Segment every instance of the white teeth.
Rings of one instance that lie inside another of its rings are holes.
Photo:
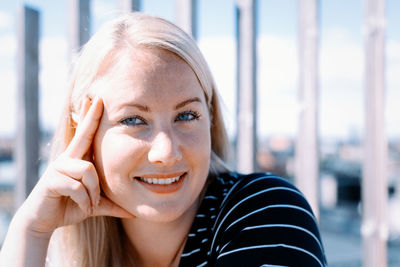
[[[181,176],[178,176],[176,177],[164,179],[150,178],[146,178],[138,177],[141,181],[152,184],[168,185],[180,180]]]

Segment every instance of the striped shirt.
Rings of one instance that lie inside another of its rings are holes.
[[[247,175],[242,175],[235,173],[221,174],[208,187],[193,223],[181,257],[180,266],[305,266],[309,267],[318,266],[326,266],[326,260],[316,220],[309,205],[300,191],[287,181],[272,174],[258,173]]]

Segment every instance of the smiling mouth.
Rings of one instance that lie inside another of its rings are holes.
[[[149,183],[150,184],[167,185],[171,184],[178,181],[183,177],[181,176],[177,176],[177,177],[162,179],[153,178],[149,178],[135,177],[137,179],[143,182]]]
[[[169,185],[177,182],[181,180],[186,174],[187,173],[181,174],[183,175],[167,178],[152,178],[150,177],[146,178],[137,176],[134,178],[140,181],[148,184],[161,185]]]

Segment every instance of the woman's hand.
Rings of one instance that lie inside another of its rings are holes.
[[[97,216],[104,215],[118,217],[132,218],[135,217],[106,198],[101,196],[98,176],[95,168],[91,160],[91,146],[102,116],[103,108],[103,104],[101,98],[96,98],[92,104],[89,99],[85,99],[80,117],[80,121],[77,127],[75,135],[66,150],[53,162],[49,166],[21,208],[18,212],[18,219],[25,221],[25,227],[36,234],[53,232],[58,227],[78,223],[91,216]]]
[[[50,164],[45,172],[26,200],[18,210],[10,224],[7,235],[0,252],[0,266],[44,266],[45,262],[48,244],[53,231],[58,227],[78,223],[91,216],[111,216],[125,218],[135,217],[105,197],[100,196],[100,187],[97,172],[91,160],[91,146],[102,116],[103,104],[101,99],[95,99],[92,105],[90,99],[85,99],[75,135],[67,148],[54,162]]]

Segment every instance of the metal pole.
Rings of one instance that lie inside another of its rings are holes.
[[[247,173],[255,171],[256,165],[256,148],[257,144],[256,127],[256,113],[257,109],[256,94],[256,0],[237,0],[236,4],[237,18],[237,41],[238,39],[237,52],[238,84],[237,100],[237,133],[236,156],[237,168],[239,172]]]
[[[127,13],[135,11],[140,11],[141,9],[141,1],[139,0],[118,0],[118,6],[121,11],[125,13]]]
[[[195,0],[175,0],[176,18],[176,24],[188,33],[193,36],[194,39],[197,39],[197,1]]]
[[[79,52],[80,48],[89,40],[90,36],[90,23],[91,19],[90,12],[90,0],[68,0],[69,8],[69,44],[70,58],[73,58],[76,53]]]
[[[296,183],[299,188],[305,195],[311,206],[316,217],[319,218],[318,197],[318,172],[319,174],[318,159],[318,0],[301,0],[299,3],[299,101],[300,105],[299,118],[299,125],[295,153],[295,175]]]
[[[17,137],[16,148],[16,157],[17,173],[15,199],[16,209],[21,205],[31,191],[38,179],[39,167],[39,154],[40,132],[39,125],[38,96],[39,84],[38,80],[39,72],[39,52],[38,48],[39,40],[39,11],[27,6],[21,6],[19,10],[18,19],[18,49],[17,53],[18,83]]]
[[[363,266],[378,266],[383,267],[387,266],[387,249],[386,244],[388,236],[387,207],[388,196],[387,187],[387,142],[385,134],[384,98],[385,92],[385,53],[384,48],[385,44],[384,40],[385,30],[385,0],[365,0],[365,46],[366,67],[365,72],[365,98],[366,108],[364,149],[365,153],[363,169],[362,188],[363,220],[362,225],[363,251]]]

